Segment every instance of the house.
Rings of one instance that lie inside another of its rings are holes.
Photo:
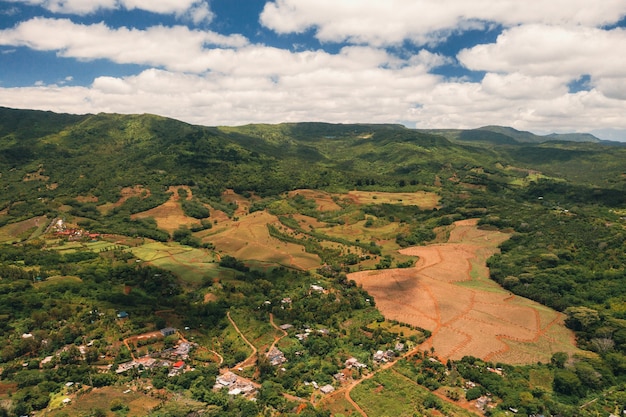
[[[312,291],[320,292],[324,292],[324,288],[321,286],[313,284],[312,285],[311,283],[310,288]]]
[[[287,360],[284,355],[280,350],[275,347],[272,347],[272,348],[266,355],[269,361],[272,366],[277,366],[287,361]]]
[[[185,362],[181,360],[176,362],[172,365],[173,369],[179,371],[185,368]]]
[[[329,394],[333,392],[334,392],[335,388],[332,385],[328,384],[329,385],[322,386],[320,389],[320,391],[324,394]]]
[[[129,314],[125,311],[119,311],[117,314],[117,318],[120,319],[125,319],[129,317]]]
[[[237,375],[231,372],[227,372],[222,375],[218,376],[216,379],[216,387],[218,384],[222,387],[227,387],[232,385],[236,383],[237,381]]]
[[[138,362],[134,361],[129,361],[131,362],[120,363],[117,368],[115,372],[119,374],[123,373],[133,368],[137,368],[140,364]]]
[[[382,350],[378,350],[373,356],[373,360],[379,362],[383,361],[385,358],[385,354]]]
[[[356,368],[365,368],[368,366],[364,364],[359,362],[356,358],[352,357],[345,361],[345,366],[347,369]]]
[[[176,333],[176,329],[172,327],[167,327],[160,330],[161,334],[165,337],[172,335]]]
[[[399,352],[403,351],[405,347],[405,345],[403,343],[399,342],[397,342],[395,346],[395,350]]]
[[[144,357],[136,360],[137,363],[145,368],[150,369],[154,368],[156,366],[158,362],[157,360],[150,357]]]
[[[284,324],[278,327],[281,327],[279,328],[285,331],[289,330],[289,329],[293,328],[293,325],[289,324]]]
[[[184,359],[187,358],[192,346],[189,342],[181,342],[176,348],[173,352],[175,355],[180,356]]]

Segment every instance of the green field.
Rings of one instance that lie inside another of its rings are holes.
[[[416,415],[444,415],[458,417],[476,417],[473,413],[440,399],[423,387],[409,381],[406,377],[391,370],[387,370],[376,373],[372,378],[364,380],[352,390],[351,396],[368,415],[383,417],[412,417]]]

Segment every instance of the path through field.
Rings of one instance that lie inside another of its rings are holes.
[[[443,359],[458,359],[469,355],[496,362],[502,362],[514,364],[548,362],[553,352],[562,351],[572,353],[576,351],[573,335],[563,324],[563,315],[537,303],[511,294],[488,279],[487,258],[498,251],[497,246],[510,236],[497,231],[480,230],[475,219],[456,222],[447,243],[403,249],[401,253],[420,257],[414,268],[377,271],[364,271],[350,274],[348,278],[354,280],[375,297],[377,307],[387,318],[418,326],[432,331],[432,337],[422,346],[425,350],[434,347],[437,355]]]

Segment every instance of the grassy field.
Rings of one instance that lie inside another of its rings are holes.
[[[338,393],[328,396],[322,398],[320,402],[321,408],[325,409],[330,411],[332,416],[337,417],[350,417],[358,415],[357,411],[351,403],[346,399],[343,391]]]
[[[106,387],[90,390],[80,391],[75,394],[58,396],[51,401],[50,412],[46,413],[46,416],[54,417],[65,415],[76,416],[91,415],[97,409],[103,410],[108,416],[115,416],[116,414],[110,411],[111,404],[118,401],[128,406],[129,410],[126,415],[129,417],[140,416],[144,416],[154,408],[160,404],[162,400],[156,398],[149,395],[134,391],[127,392],[128,387]],[[72,400],[70,404],[66,405],[61,404],[64,398],[69,398]]]
[[[193,285],[200,284],[205,277],[217,277],[219,274],[219,265],[216,263],[217,259],[212,252],[202,249],[197,249],[174,243],[151,242],[140,246],[130,249],[134,256],[143,261],[173,272],[179,276],[184,282]]]
[[[46,280],[36,284],[36,286],[43,287],[50,285],[65,283],[82,283],[82,279],[77,276],[62,276],[49,276]]]
[[[267,317],[267,321],[261,321],[249,314],[241,314],[234,310],[231,310],[231,316],[241,331],[245,336],[261,353],[273,343],[276,338],[282,336],[282,333],[275,329],[269,322],[269,316]]]
[[[40,216],[38,217],[34,217],[30,219],[6,225],[0,228],[0,243],[13,243],[30,239],[40,236],[47,227],[49,223],[49,219],[45,216]]]
[[[411,417],[415,415],[444,415],[456,417],[475,417],[475,414],[446,402],[436,397],[431,392],[415,383],[409,383],[407,378],[391,370],[387,370],[376,373],[372,378],[363,381],[352,390],[351,397],[368,415],[384,417]],[[430,403],[438,404],[437,409],[425,407]]]

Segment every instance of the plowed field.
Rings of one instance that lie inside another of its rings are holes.
[[[350,274],[349,278],[354,280],[374,296],[377,306],[385,317],[418,326],[432,331],[432,337],[425,343],[424,348],[434,347],[436,355],[443,359],[458,359],[469,355],[492,361],[516,364],[547,362],[554,352],[561,351],[572,353],[576,351],[573,334],[563,325],[563,315],[537,303],[511,294],[488,279],[487,258],[498,251],[497,246],[509,237],[505,233],[478,229],[475,220],[456,222],[447,243],[421,247],[408,248],[401,251],[405,255],[419,256],[415,268],[378,271],[364,271]]]

